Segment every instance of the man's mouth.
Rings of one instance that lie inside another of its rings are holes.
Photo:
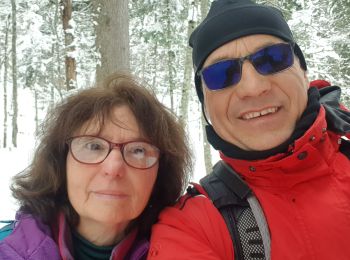
[[[249,112],[242,115],[241,118],[245,120],[248,120],[263,116],[274,113],[278,111],[278,107],[269,107],[271,108],[267,108],[260,111]]]

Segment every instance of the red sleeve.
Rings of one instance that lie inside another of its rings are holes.
[[[324,87],[331,86],[331,83],[325,80],[315,80],[311,81],[309,85],[311,86],[309,87],[318,87],[316,88],[320,89]]]
[[[159,221],[152,229],[150,250],[148,255],[148,259],[159,259],[163,260],[172,259],[201,259],[205,260],[234,259],[232,242],[224,220],[218,211],[209,199],[201,195],[188,199],[182,208],[176,207],[167,208],[160,214]]]

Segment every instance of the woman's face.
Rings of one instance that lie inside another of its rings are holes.
[[[104,229],[122,232],[130,221],[138,217],[142,212],[147,204],[153,189],[157,175],[158,167],[158,163],[148,169],[136,169],[129,166],[124,162],[120,149],[116,146],[102,163],[92,165],[84,164],[77,161],[73,158],[71,152],[68,153],[66,166],[67,174],[67,188],[69,201],[80,217],[78,227],[78,231],[93,228],[103,227]],[[114,107],[111,120],[107,120],[103,128],[98,134],[101,137],[113,143],[122,143],[142,138],[143,137],[133,114],[127,106]],[[73,135],[96,135],[99,127],[91,121],[87,128],[83,128]],[[114,122],[119,122],[117,126]]]

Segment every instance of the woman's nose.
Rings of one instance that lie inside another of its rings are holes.
[[[121,176],[124,174],[125,170],[125,163],[121,152],[119,148],[113,148],[106,158],[102,163],[104,174],[112,176]]]

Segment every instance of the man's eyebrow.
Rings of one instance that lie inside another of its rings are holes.
[[[222,61],[226,60],[230,60],[240,58],[238,57],[228,57],[224,55],[220,55],[211,60],[210,61],[206,66],[208,66],[216,63]]]
[[[238,59],[244,56],[234,57],[227,57],[226,55],[222,54],[221,54],[211,60],[210,61],[206,66],[208,66],[216,63],[221,61],[228,60]],[[270,41],[266,42],[262,45],[257,47],[252,51],[248,54],[243,57],[248,56],[264,48],[275,44],[284,43],[284,41],[277,42],[273,41]]]

